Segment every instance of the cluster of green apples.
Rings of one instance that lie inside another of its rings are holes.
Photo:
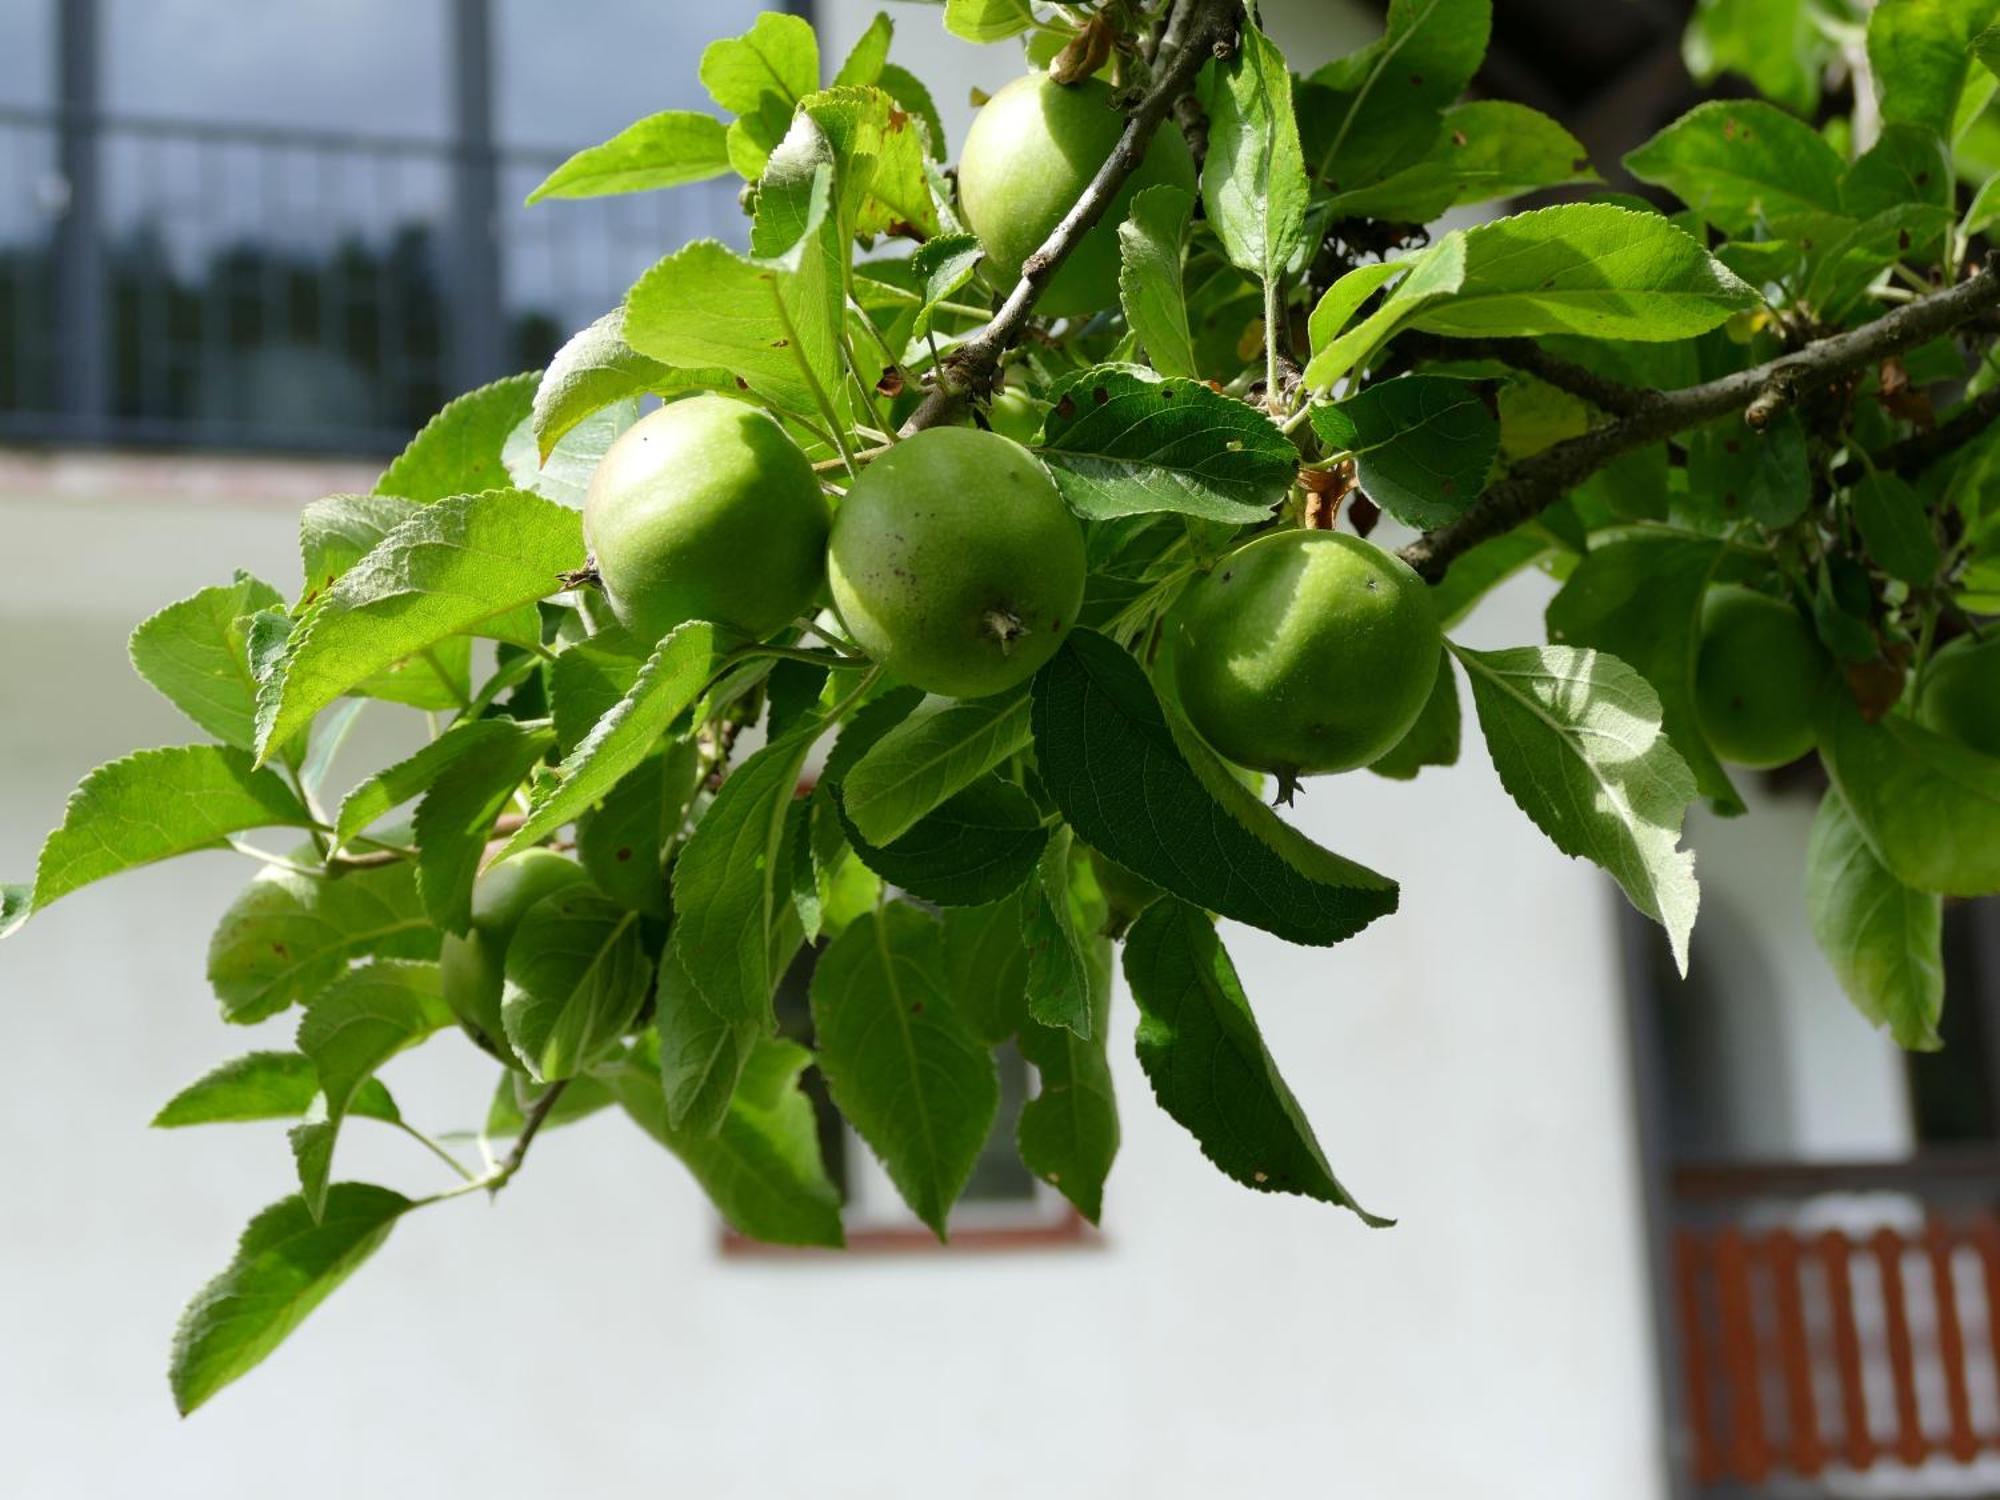
[[[676,399],[632,425],[599,460],[584,505],[584,532],[611,615],[636,638],[654,642],[688,620],[707,620],[751,642],[792,630],[830,605],[843,635],[895,680],[949,698],[981,698],[1018,688],[1055,654],[1082,611],[1088,570],[1084,530],[1031,450],[1046,408],[1012,385],[985,405],[982,426],[932,427],[891,445],[832,496],[810,459],[774,417],[745,401],[711,393]],[[1189,587],[1164,623],[1157,676],[1196,729],[1227,759],[1284,780],[1364,766],[1392,748],[1417,720],[1438,671],[1442,638],[1424,585],[1403,562],[1356,536],[1284,528],[1255,536]],[[983,107],[966,142],[958,175],[961,205],[999,284],[1011,284],[1116,145],[1124,120],[1102,81],[1063,85],[1035,73],[1004,87]],[[505,1061],[502,1009],[506,950],[528,907],[584,877],[572,860],[534,849],[493,866],[476,886],[471,932],[446,939],[444,993],[466,1031]],[[1047,316],[1084,318],[1116,303],[1119,256],[1115,230],[1133,193],[1161,181],[1194,190],[1194,166],[1179,132],[1164,127],[1101,223],[1078,243],[1037,303]],[[1137,877],[1097,859],[1115,907],[1139,908],[1155,891]]]
[[[1724,584],[1711,589],[1704,600],[1695,678],[1697,714],[1711,747],[1724,760],[1755,770],[1791,764],[1814,748],[1816,703],[1827,688],[1834,667],[1809,623],[1791,603],[1742,584]],[[1927,663],[1912,710],[1918,722],[1981,753],[2000,757],[2000,634],[1967,635],[1947,643]]]

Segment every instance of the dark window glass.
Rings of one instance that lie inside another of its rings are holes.
[[[245,6],[211,0],[102,0],[101,57],[107,123],[99,142],[107,304],[109,416],[124,438],[365,450],[391,448],[447,398],[444,242],[454,165],[446,139],[452,115],[447,0],[294,0],[278,6]]]
[[[1991,1143],[2000,1139],[2000,1121],[1995,1118],[1995,1081],[2000,1078],[2000,898],[1948,903],[1944,927],[1945,1005],[1939,1028],[1944,1044],[1939,1052],[1906,1054],[1913,1114],[1918,1138],[1923,1143]]]

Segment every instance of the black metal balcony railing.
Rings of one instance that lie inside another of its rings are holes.
[[[463,149],[446,142],[140,119],[0,109],[0,441],[111,443],[365,453],[392,451],[455,390],[545,361],[568,332],[606,311],[640,272],[679,241],[702,234],[741,240],[734,182],[719,181],[662,194],[519,207],[561,153]],[[88,152],[84,173],[63,168]],[[467,223],[466,204],[489,206]]]

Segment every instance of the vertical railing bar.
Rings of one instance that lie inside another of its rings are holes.
[[[1715,1238],[1715,1262],[1723,1371],[1729,1390],[1727,1405],[1730,1423],[1729,1456],[1733,1478],[1757,1484],[1768,1477],[1770,1456],[1766,1439],[1748,1256],[1741,1233],[1732,1226],[1722,1229]]]
[[[1908,1242],[1896,1231],[1885,1226],[1874,1233],[1870,1243],[1879,1268],[1886,1325],[1888,1352],[1894,1389],[1897,1424],[1896,1453],[1903,1463],[1913,1466],[1922,1462],[1929,1446],[1922,1429],[1915,1388],[1914,1359],[1906,1285],[1901,1261]]]
[[[1958,1304],[1953,1261],[1959,1238],[1938,1217],[1932,1216],[1927,1223],[1925,1239],[1930,1261],[1934,1304],[1938,1329],[1938,1356],[1943,1369],[1949,1418],[1948,1452],[1962,1464],[1974,1458],[1979,1447],[1972,1428],[1966,1366],[1966,1350]]]
[[[1697,1484],[1712,1484],[1724,1475],[1710,1380],[1711,1364],[1703,1317],[1700,1285],[1704,1247],[1695,1232],[1683,1228],[1674,1235],[1671,1260],[1685,1384],[1685,1416],[1690,1428],[1693,1446],[1692,1467]]]
[[[1844,1233],[1828,1230],[1817,1241],[1827,1277],[1829,1311],[1840,1384],[1843,1434],[1842,1453],[1848,1465],[1860,1471],[1870,1468],[1877,1453],[1869,1425],[1865,1393],[1862,1381],[1861,1358],[1849,1265],[1851,1245]]]
[[[1782,1228],[1767,1235],[1764,1244],[1774,1286],[1777,1342],[1787,1406],[1787,1447],[1791,1466],[1801,1477],[1816,1477],[1823,1469],[1826,1456],[1819,1425],[1804,1321],[1799,1246],[1795,1234]]]

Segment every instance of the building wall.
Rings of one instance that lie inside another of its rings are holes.
[[[1270,1042],[1347,1183],[1399,1227],[1374,1233],[1329,1207],[1249,1194],[1220,1178],[1153,1104],[1129,1049],[1133,1010],[1121,997],[1113,1041],[1127,1132],[1100,1247],[1006,1255],[724,1260],[712,1215],[674,1161],[613,1117],[549,1135],[499,1203],[462,1202],[420,1213],[265,1368],[181,1425],[161,1377],[173,1317],[189,1293],[224,1263],[239,1225],[290,1187],[290,1159],[277,1126],[149,1133],[144,1122],[171,1093],[226,1056],[289,1042],[290,1018],[247,1033],[219,1023],[200,970],[208,929],[249,866],[221,853],[117,878],[52,908],[0,950],[0,1035],[11,1085],[0,1093],[0,1287],[0,1441],[13,1497],[264,1495],[279,1474],[292,1497],[538,1494],[764,1496],[806,1488],[837,1495],[1268,1495],[1321,1493],[1331,1472],[1350,1493],[1389,1496],[1645,1497],[1659,1483],[1634,1161],[1608,885],[1558,854],[1511,808],[1474,741],[1460,770],[1400,786],[1357,775],[1312,785],[1298,813],[1309,832],[1403,879],[1404,912],[1334,951],[1301,951],[1241,929],[1229,935]],[[291,584],[296,507],[366,475],[255,466],[11,462],[0,470],[0,548],[18,567],[0,609],[0,870],[22,876],[80,772],[133,747],[193,738],[124,660],[131,622],[240,565]],[[412,1117],[439,1130],[476,1122],[491,1079],[467,1049],[443,1042],[392,1063],[387,1077]],[[341,1171],[419,1190],[436,1182],[416,1148],[362,1124],[343,1139]],[[1496,603],[1464,632],[1476,644],[1535,638],[1538,590],[1526,585]],[[370,754],[392,754],[414,731],[374,708]]]

